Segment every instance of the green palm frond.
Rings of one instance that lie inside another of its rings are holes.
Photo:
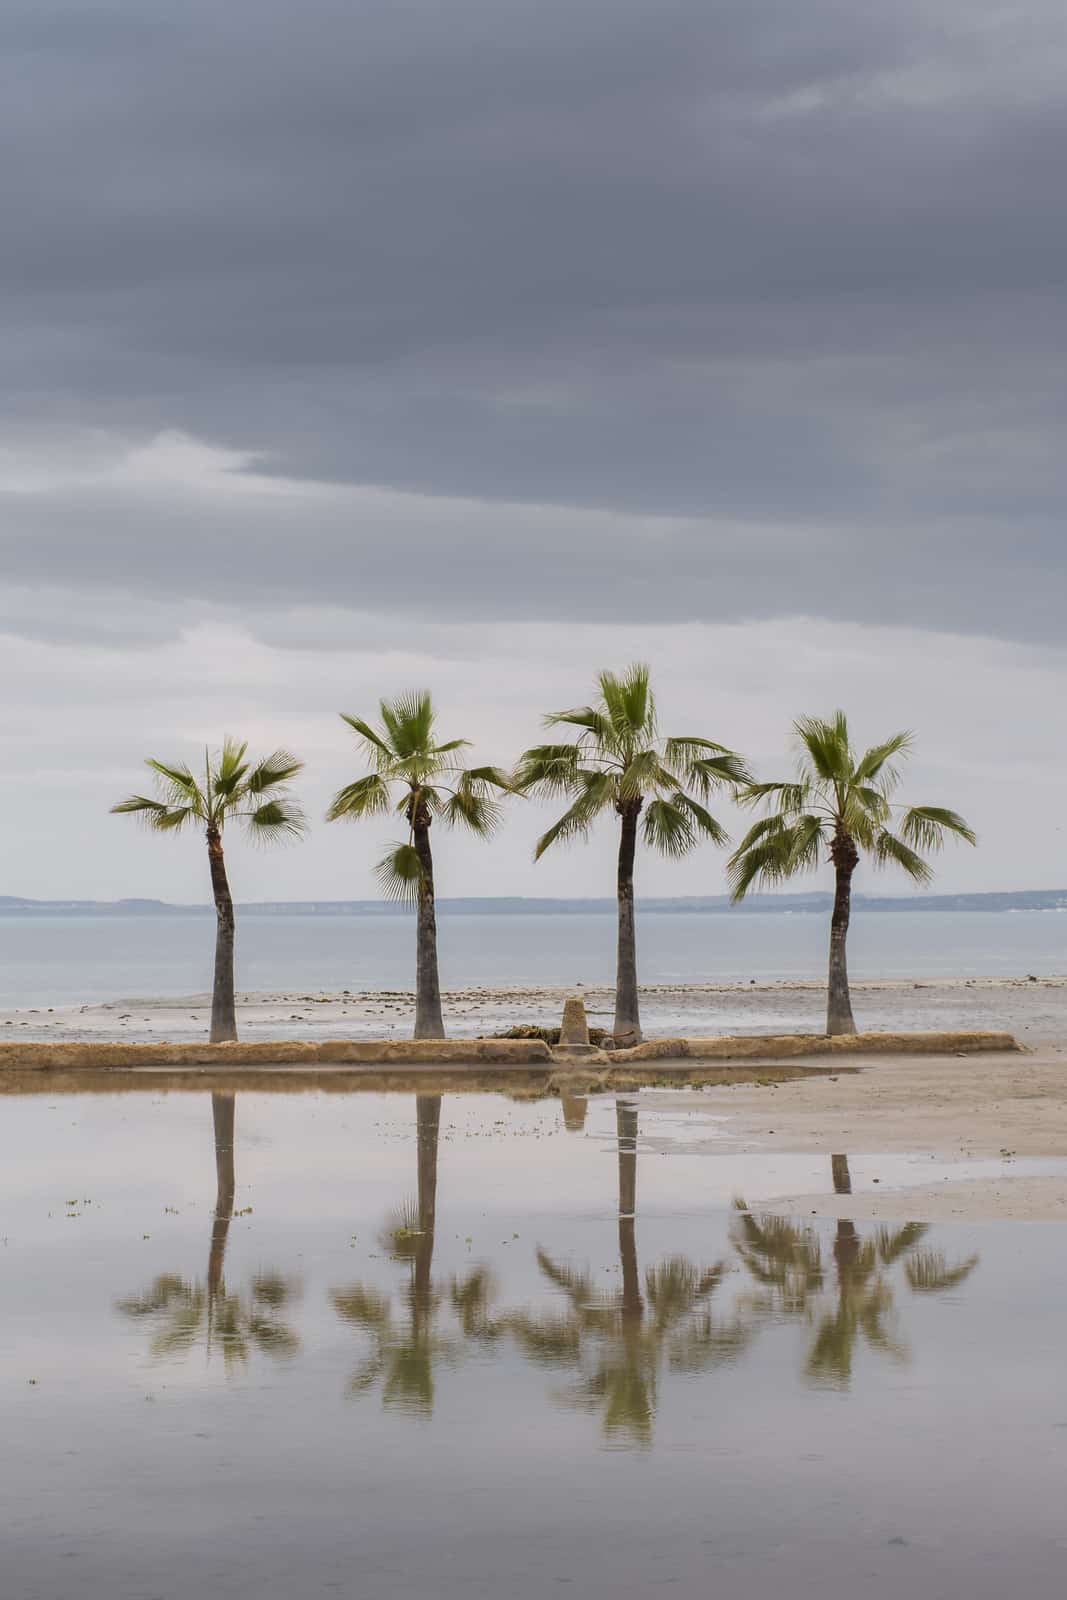
[[[842,711],[836,711],[831,718],[801,717],[794,722],[794,732],[819,778],[838,783],[847,783],[852,776],[853,762],[846,717]]]
[[[405,842],[395,844],[376,865],[375,874],[381,892],[385,898],[414,905],[418,900],[424,880],[423,869],[414,845]]]
[[[211,788],[214,795],[223,800],[230,799],[239,791],[248,769],[246,760],[247,743],[234,740],[228,736],[224,741],[220,758],[211,774]]]
[[[875,837],[873,855],[878,866],[893,864],[903,869],[914,882],[921,884],[929,883],[934,875],[928,863],[902,839],[886,829],[880,829]]]
[[[512,780],[514,788],[521,793],[531,793],[549,797],[565,794],[575,786],[581,759],[577,744],[543,744],[531,748],[521,757]]]
[[[772,798],[777,800],[778,815],[784,817],[803,811],[809,805],[812,795],[812,785],[807,781],[772,781],[745,784],[736,796],[740,804],[750,806]]]
[[[360,739],[367,747],[368,753],[380,769],[392,759],[393,753],[384,739],[364,719],[341,712],[342,719],[356,732]]]
[[[697,841],[692,820],[680,806],[668,800],[656,799],[646,805],[643,820],[643,835],[645,843],[669,859],[679,859],[691,851]]]
[[[147,766],[191,800],[199,798],[201,794],[199,785],[188,768],[184,766],[170,766],[150,757],[144,764]]]
[[[949,832],[973,845],[977,843],[976,836],[960,815],[945,808],[926,806],[908,808],[901,819],[898,830],[906,843],[921,851],[936,852],[943,848],[945,832]]]
[[[462,825],[477,836],[488,837],[495,832],[500,823],[503,812],[500,804],[487,796],[483,791],[461,781],[457,788],[442,808],[442,814],[451,825]]]
[[[381,718],[388,735],[388,742],[394,755],[402,759],[414,756],[426,757],[433,748],[434,713],[431,696],[427,690],[409,692],[391,701],[383,699],[380,703]]]
[[[367,816],[387,812],[390,806],[389,787],[382,775],[376,772],[361,778],[339,790],[331,802],[326,814],[329,821],[343,818],[360,819]]]
[[[644,663],[632,663],[621,676],[603,670],[597,677],[604,706],[615,735],[624,738],[655,737],[656,717],[655,703],[650,684],[650,668]]]
[[[247,788],[249,793],[256,795],[290,781],[303,770],[304,763],[284,749],[278,749],[257,763],[252,769],[248,777]]]
[[[895,787],[900,778],[896,768],[887,765],[895,755],[909,752],[913,742],[913,734],[906,730],[897,733],[887,740],[868,749],[856,765],[853,776],[857,782],[864,783],[881,778],[884,786],[890,790]]]
[[[636,798],[660,787],[660,778],[663,771],[658,753],[654,748],[634,751],[618,778],[618,788],[621,798]],[[670,787],[677,788],[677,780],[671,780]]]
[[[684,794],[678,794],[673,803],[686,812],[697,832],[719,846],[725,846],[729,841],[729,835],[720,823],[696,799]]]
[[[550,727],[562,725],[579,727],[591,734],[599,743],[609,742],[612,738],[612,731],[610,721],[604,712],[592,706],[585,706],[548,714],[543,718],[544,726]]]
[[[305,827],[305,819],[298,807],[279,798],[274,798],[257,805],[242,816],[252,837],[267,842],[276,842],[284,838],[294,839],[300,837]]]
[[[561,841],[565,842],[585,836],[596,816],[615,803],[615,785],[609,773],[580,769],[576,776],[580,791],[572,806],[538,839],[534,860],[539,859],[552,844]]]
[[[197,820],[199,815],[193,805],[181,807],[164,808],[152,816],[150,825],[159,831],[178,831],[188,823]]]

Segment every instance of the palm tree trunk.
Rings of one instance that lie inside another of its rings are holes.
[[[420,1314],[428,1310],[430,1303],[436,1216],[436,1197],[440,1114],[442,1097],[438,1095],[416,1095],[417,1132],[417,1203],[419,1236],[416,1245],[413,1282],[416,1311]]]
[[[846,944],[850,919],[851,881],[858,859],[858,852],[852,838],[844,832],[838,832],[831,846],[831,855],[835,868],[835,894],[831,924],[829,959],[827,1016],[826,1033],[831,1036],[857,1033],[852,1011],[847,971]]]
[[[437,1039],[445,1037],[442,1012],[438,968],[435,899],[432,855],[429,836],[430,818],[427,809],[420,803],[413,819],[413,841],[423,871],[417,906],[416,992],[416,1009],[414,1037],[418,1039]]]
[[[211,1238],[207,1279],[209,1299],[213,1301],[221,1287],[224,1270],[224,1257],[235,1196],[234,1133],[235,1109],[235,1098],[233,1094],[213,1093],[212,1097],[217,1183],[216,1203]]]
[[[207,834],[209,861],[217,924],[210,1032],[210,1043],[234,1041],[238,1038],[235,1011],[234,982],[234,954],[235,926],[234,909],[226,872],[221,835],[217,828],[209,827]]]
[[[622,1280],[622,1309],[624,1321],[639,1322],[643,1312],[635,1233],[638,1111],[636,1105],[617,1099],[616,1106],[618,1157],[619,1211],[618,1229]]]
[[[620,802],[621,828],[618,862],[617,889],[618,914],[616,1000],[613,1036],[617,1046],[626,1047],[640,1043],[642,1038],[639,1013],[634,904],[634,867],[638,817],[643,802],[639,799]]]

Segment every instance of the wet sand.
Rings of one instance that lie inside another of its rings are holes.
[[[774,1210],[862,1219],[969,1220],[996,1218],[1067,1220],[1067,1166],[1056,1172],[1057,1158],[1067,1158],[1067,1042],[1044,1042],[1019,1055],[901,1057],[891,1056],[863,1060],[858,1074],[815,1076],[777,1084],[734,1084],[676,1093],[671,1102],[709,1115],[708,1139],[687,1137],[686,1150],[724,1153],[817,1152],[848,1155],[854,1165],[857,1158],[906,1153],[923,1154],[958,1167],[958,1180],[951,1169],[930,1185],[900,1180],[899,1163],[893,1162],[877,1188],[864,1186],[848,1196],[817,1193],[775,1195]],[[996,1173],[974,1179],[969,1165],[980,1159],[996,1161]],[[1051,1158],[1049,1173],[1018,1168],[1026,1158]],[[656,1104],[658,1091],[644,1092],[641,1103]]]

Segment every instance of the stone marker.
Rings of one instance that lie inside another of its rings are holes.
[[[562,1019],[559,1044],[555,1048],[556,1052],[568,1055],[586,1055],[594,1053],[594,1048],[590,1043],[584,999],[582,996],[570,996],[565,1000]]]

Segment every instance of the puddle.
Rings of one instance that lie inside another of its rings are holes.
[[[0,1149],[0,1395],[4,1592],[20,1600],[183,1600],[191,1594],[276,1600],[348,1595],[384,1600],[457,1596],[533,1600],[568,1584],[584,1596],[855,1596],[1059,1597],[1067,1574],[1061,1488],[1067,1463],[1067,1283],[1058,1224],[886,1225],[781,1217],[774,1194],[873,1188],[930,1183],[937,1164],[912,1156],[733,1155],[719,1119],[685,1115],[659,1090],[655,1109],[633,1096],[513,1104],[501,1096],[158,1094],[5,1097]],[[1048,1162],[967,1163],[969,1174],[1050,1167]]]

